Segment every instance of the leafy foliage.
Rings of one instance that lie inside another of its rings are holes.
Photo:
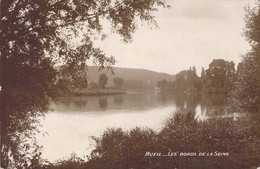
[[[239,117],[235,119],[232,117],[219,117],[211,118],[200,121],[197,119],[193,110],[183,109],[178,109],[165,121],[164,126],[159,132],[148,128],[135,128],[128,131],[124,131],[120,128],[111,128],[106,130],[100,138],[94,136],[93,139],[96,143],[95,148],[87,159],[81,159],[74,154],[69,160],[61,160],[53,164],[49,164],[46,168],[81,168],[102,169],[110,168],[114,169],[129,168],[169,168],[169,166],[175,168],[221,168],[225,169],[234,168],[255,168],[259,163],[259,147],[257,146],[259,133],[259,122],[244,116]],[[146,155],[150,153],[157,153],[157,156],[150,155]],[[199,156],[199,153],[204,153],[204,156]],[[187,153],[181,157],[181,153]]]
[[[228,83],[230,84],[231,79],[234,78],[235,72],[234,63],[232,60],[231,62],[223,60],[224,59],[215,59],[209,64],[209,68],[206,71],[207,76],[209,77],[211,81],[210,84],[211,86],[220,88],[223,87],[227,86],[228,85],[224,83]],[[230,85],[229,86],[230,88]]]
[[[188,92],[192,92],[215,93],[227,93],[232,87],[235,76],[235,72],[234,63],[232,62],[226,61],[222,59],[215,59],[209,64],[209,68],[205,71],[204,67],[203,69],[202,67],[201,77],[199,77],[196,73],[196,69],[197,68],[193,67],[188,70],[184,70],[176,74],[176,80],[172,82],[165,80],[158,81],[157,86],[163,91],[171,92],[175,91]]]
[[[23,141],[28,138],[28,135],[32,136],[39,117],[49,110],[48,105],[48,99],[54,99],[61,92],[67,91],[67,84],[72,81],[76,82],[79,78],[85,83],[82,71],[87,67],[87,60],[92,59],[94,63],[98,65],[102,68],[113,65],[116,60],[112,57],[107,57],[101,49],[94,46],[93,40],[97,38],[102,39],[107,36],[102,25],[104,19],[111,23],[111,31],[120,35],[124,42],[131,42],[133,34],[137,28],[137,24],[139,20],[148,22],[157,26],[153,13],[160,6],[167,7],[163,0],[124,0],[120,1],[100,0],[42,0],[38,1],[32,0],[1,0],[1,6],[1,74],[0,78],[1,88],[1,152],[1,167],[6,168],[11,165],[11,160],[15,161],[14,165],[19,163],[14,157],[21,161],[22,151],[27,152],[21,146]],[[25,134],[25,138],[20,136]]]
[[[195,117],[195,111],[184,109],[178,109],[170,118],[166,120],[165,125],[162,130],[157,132],[147,128],[144,129],[136,128],[129,131],[122,131],[122,129],[107,129],[103,134],[101,138],[94,138],[96,145],[90,156],[86,166],[90,168],[149,168],[168,168],[169,166],[177,168],[249,168],[253,166],[257,166],[259,159],[257,155],[258,149],[256,148],[257,138],[257,131],[259,128],[259,122],[250,120],[245,117],[240,117],[236,119],[232,118],[223,117],[207,119],[203,121],[198,121]],[[178,156],[144,156],[148,152],[157,152],[166,155],[170,152],[176,152]],[[182,152],[196,153],[196,155],[183,157],[179,155]],[[217,156],[217,152],[222,152],[229,153],[228,156]],[[199,152],[204,152],[209,154],[202,157],[197,156]]]
[[[245,22],[246,20],[246,27],[244,33],[245,37],[249,42],[251,46],[251,51],[244,55],[242,59],[243,59],[241,63],[239,63],[237,71],[237,77],[235,83],[234,89],[232,91],[231,96],[231,100],[233,108],[238,111],[242,111],[252,113],[259,113],[260,109],[260,51],[260,3],[258,2],[258,6],[252,9],[248,8],[246,17]]]
[[[58,160],[54,163],[50,163],[42,166],[43,169],[86,169],[86,161],[79,157],[77,157],[75,153],[72,153],[69,159]]]

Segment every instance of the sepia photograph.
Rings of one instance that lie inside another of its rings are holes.
[[[0,40],[0,138],[1,149],[0,158],[0,169],[260,169],[260,0],[254,0],[0,0],[1,9]]]

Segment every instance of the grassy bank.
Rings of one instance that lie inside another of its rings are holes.
[[[259,164],[260,159],[259,152],[259,147],[257,147],[257,138],[259,126],[259,122],[250,120],[246,117],[241,117],[236,119],[232,118],[211,118],[204,121],[198,121],[195,117],[195,112],[187,110],[178,110],[173,114],[171,118],[167,119],[163,128],[159,132],[148,128],[136,128],[129,131],[124,131],[119,128],[107,129],[100,138],[94,138],[96,145],[90,156],[86,159],[77,158],[75,155],[67,160],[59,161],[46,168],[79,168],[102,169],[145,168],[156,168],[160,169],[173,168],[181,168],[185,169],[194,168],[237,168],[235,169],[256,168]]]

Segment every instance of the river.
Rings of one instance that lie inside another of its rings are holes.
[[[157,131],[162,128],[165,120],[178,108],[190,108],[196,110],[196,116],[200,119],[204,119],[211,116],[222,115],[227,104],[227,99],[226,95],[213,95],[191,94],[179,94],[181,93],[164,94],[152,91],[143,93],[107,96],[68,97],[60,98],[59,104],[51,103],[50,106],[55,110],[52,112],[47,114],[45,118],[41,120],[41,131],[46,134],[38,134],[37,137],[38,143],[44,147],[42,149],[43,157],[52,162],[59,159],[68,158],[72,152],[76,153],[79,156],[89,155],[93,147],[94,142],[91,138],[91,136],[100,137],[106,128],[120,127],[124,130],[128,130],[137,127],[149,127]]]

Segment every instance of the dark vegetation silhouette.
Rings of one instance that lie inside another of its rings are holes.
[[[247,40],[251,46],[251,50],[247,53],[242,56],[242,61],[238,65],[236,74],[236,78],[233,89],[230,94],[232,104],[234,109],[238,111],[259,113],[260,109],[260,6],[258,1],[258,6],[252,9],[248,8],[246,9],[247,13],[245,20],[246,22],[246,26],[244,30],[244,35]]]
[[[229,118],[222,117],[216,118],[210,118],[203,121],[198,121],[195,116],[195,112],[187,109],[179,109],[173,113],[172,117],[167,119],[163,128],[159,132],[148,128],[135,128],[128,131],[124,131],[120,128],[111,128],[106,130],[100,138],[93,137],[96,143],[95,149],[92,152],[87,161],[79,162],[77,158],[73,157],[67,160],[53,164],[52,168],[60,168],[62,165],[68,167],[68,164],[74,164],[73,168],[82,168],[101,169],[112,168],[116,169],[127,168],[159,168],[157,169],[170,168],[220,168],[226,169],[233,168],[245,168],[256,167],[259,163],[258,149],[256,149],[257,137],[257,130],[259,127],[259,122],[255,121],[253,122],[246,117],[241,117],[235,120],[233,117]],[[147,152],[161,153],[161,156],[146,156]],[[205,153],[205,156],[199,156],[199,152]],[[176,152],[176,156],[172,155]]]
[[[104,90],[106,84],[107,84],[108,79],[106,75],[107,74],[101,74],[99,77],[99,83]]]
[[[201,76],[199,77],[196,72],[196,67],[193,67],[188,70],[186,70],[182,71],[177,74],[176,73],[176,77],[175,81],[170,81],[164,80],[158,81],[157,85],[163,93],[164,92],[191,92],[214,93],[227,93],[232,89],[235,78],[235,73],[234,62],[224,61],[226,60],[220,59],[215,59],[209,64],[209,68],[205,71],[203,67],[201,72]]]
[[[120,35],[123,42],[128,43],[132,41],[132,35],[137,28],[137,22],[144,21],[158,27],[153,15],[158,7],[168,7],[164,1],[160,0],[126,0],[120,1],[98,0],[75,0],[71,1],[67,0],[30,0],[26,1],[16,0],[2,0],[1,5],[1,105],[1,167],[5,168],[9,167],[14,168],[33,168],[39,155],[31,153],[29,149],[34,147],[25,140],[33,137],[38,125],[38,118],[43,115],[49,110],[48,105],[49,98],[54,99],[63,92],[67,91],[69,86],[73,88],[77,87],[77,81],[86,81],[85,76],[82,72],[86,70],[87,60],[92,59],[94,63],[102,68],[109,67],[115,63],[114,57],[107,57],[101,49],[96,47],[93,43],[94,38],[104,39],[107,35],[103,29],[102,20],[107,20],[111,25],[111,32]],[[77,44],[72,42],[78,40]]]

